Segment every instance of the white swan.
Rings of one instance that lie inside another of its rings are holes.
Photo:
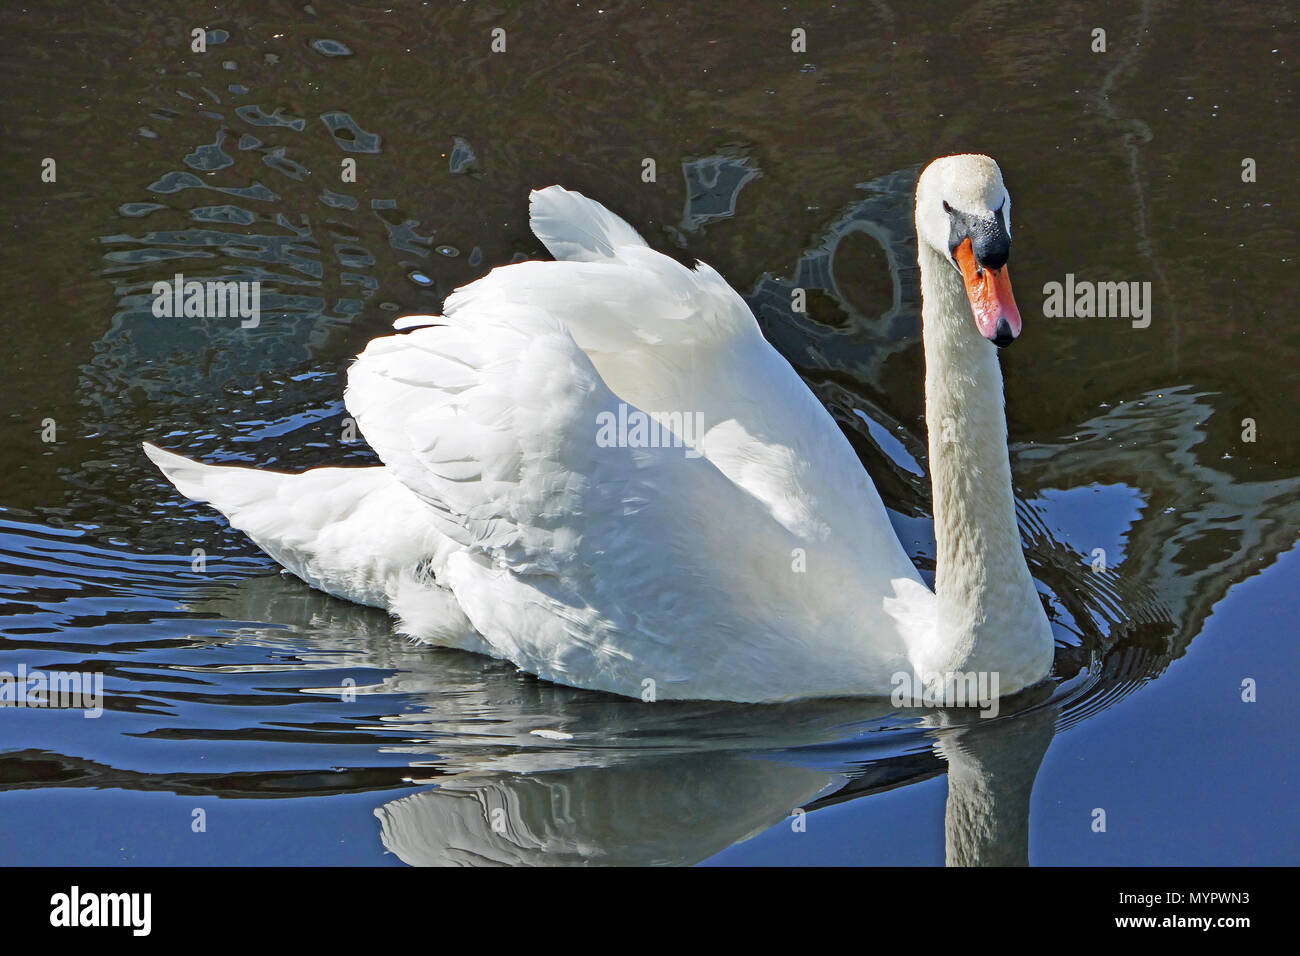
[[[551,681],[632,696],[767,702],[821,696],[888,696],[901,676],[928,681],[956,672],[995,672],[1003,695],[1045,678],[1054,654],[1051,631],[1023,556],[1015,517],[997,351],[1021,330],[1005,267],[1010,241],[1010,203],[997,165],[986,156],[962,155],[935,160],[918,182],[916,216],[922,277],[927,411],[937,547],[936,594],[926,588],[891,528],[880,498],[838,425],[761,333],[745,302],[706,264],[691,270],[649,248],[635,230],[592,200],[555,186],[531,194],[531,227],[558,261],[507,265],[448,297],[443,317],[410,316],[395,323],[414,332],[374,339],[349,369],[345,404],[383,466],[317,469],[298,475],[200,464],[146,444],[146,453],[185,496],[212,504],[280,564],[313,586],[348,600],[389,609],[418,640],[492,654]],[[639,409],[666,423],[654,448],[635,427]],[[620,443],[607,441],[620,417],[632,424]]]

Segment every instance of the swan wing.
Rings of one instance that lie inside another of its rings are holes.
[[[643,238],[624,220],[599,203],[578,192],[556,185],[530,192],[530,228],[557,260],[584,261],[592,262],[616,260],[624,249],[649,249]]]
[[[896,537],[879,496],[842,430],[790,365],[763,337],[748,306],[714,269],[701,262],[691,269],[651,249],[632,227],[597,202],[557,185],[530,194],[532,229],[559,261],[532,261],[503,266],[452,294],[444,305],[447,316],[478,316],[524,306],[541,310],[564,326],[614,394],[660,421],[673,424],[683,439],[740,487],[763,503],[778,522],[794,533],[853,553],[880,573],[875,593],[896,576],[920,580]],[[398,320],[398,328],[444,321],[441,317],[413,316]]]
[[[433,570],[495,652],[547,680],[638,696],[762,700],[863,693],[867,682],[907,663],[899,624],[883,608],[874,627],[862,620],[862,571],[827,548],[803,574],[797,556],[806,541],[773,517],[769,508],[671,433],[640,442],[619,431],[620,414],[630,425],[643,413],[615,396],[565,325],[543,308],[497,302],[491,310],[455,309],[433,326],[374,340],[349,369],[346,406],[388,469],[428,507],[440,532],[460,545]]]

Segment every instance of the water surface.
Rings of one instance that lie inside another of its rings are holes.
[[[1190,15],[1177,4],[604,5],[234,4],[117,10],[57,1],[5,13],[1,275],[6,363],[0,431],[0,667],[103,673],[105,713],[0,708],[0,859],[7,863],[1041,863],[1296,863],[1295,707],[1300,443],[1294,425],[1297,400],[1295,14],[1282,3]],[[351,357],[403,312],[436,312],[445,294],[496,266],[545,254],[527,228],[527,190],[557,182],[602,200],[666,253],[712,263],[750,302],[765,332],[838,419],[879,487],[902,539],[924,574],[933,570],[911,192],[928,159],[959,150],[994,154],[1015,199],[1012,274],[1027,330],[1003,358],[1017,502],[1032,571],[1051,607],[1059,644],[1053,681],[1008,701],[994,721],[851,700],[766,707],[638,702],[548,685],[483,657],[410,645],[381,613],[340,603],[289,578],[216,514],[180,498],[138,451],[143,438],[201,459],[298,469],[375,461],[364,442],[344,442],[342,376]],[[150,286],[175,275],[262,281],[263,322],[154,318]],[[1152,322],[1043,316],[1043,286],[1068,274],[1094,281],[1151,282]],[[974,831],[944,809],[982,791],[993,795]],[[808,289],[808,314],[790,311],[792,288]],[[193,28],[208,29],[206,53],[189,49]],[[807,52],[790,51],[792,28],[807,30]],[[57,181],[41,182],[44,158],[57,161]]]

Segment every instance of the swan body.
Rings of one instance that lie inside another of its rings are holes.
[[[382,466],[318,469],[295,475],[194,462],[146,444],[145,451],[183,495],[212,504],[279,563],[314,587],[348,600],[388,609],[417,640],[495,655],[550,681],[648,699],[785,700],[810,697],[889,696],[902,675],[919,683],[974,669],[997,671],[1003,695],[1038,681],[1050,670],[1053,638],[1023,559],[1014,515],[996,348],[1020,328],[998,258],[1001,235],[988,222],[1009,228],[1009,205],[996,164],[982,156],[937,159],[918,183],[917,220],[923,280],[927,403],[938,546],[937,595],[925,586],[893,531],[880,498],[839,426],[762,334],[744,301],[707,265],[689,269],[649,248],[631,227],[597,203],[557,186],[531,193],[531,227],[557,260],[504,266],[448,297],[442,316],[409,316],[395,323],[408,333],[375,338],[349,369],[345,402]],[[964,228],[968,234],[955,253],[946,246]]]

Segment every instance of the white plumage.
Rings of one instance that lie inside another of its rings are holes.
[[[531,194],[532,228],[558,260],[505,266],[448,297],[444,316],[399,319],[409,333],[374,339],[349,370],[345,404],[384,465],[370,468],[324,468],[297,475],[198,464],[146,444],[147,453],[184,495],[213,504],[281,564],[315,587],[349,600],[386,608],[419,640],[493,654],[550,681],[633,696],[766,701],[818,696],[888,695],[898,674],[919,668],[918,653],[934,642],[936,604],[893,533],[879,497],[837,424],[760,333],[744,301],[707,265],[689,269],[650,249],[629,225],[582,195],[554,186]],[[675,427],[656,448],[598,442],[601,424],[640,413]]]

